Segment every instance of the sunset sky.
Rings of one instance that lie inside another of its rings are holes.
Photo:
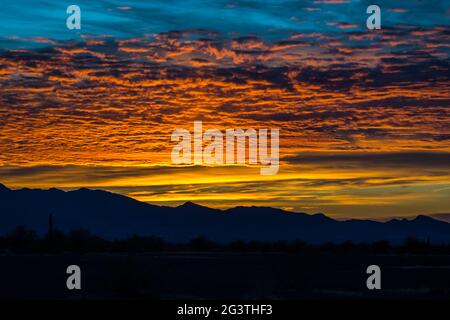
[[[148,203],[173,206],[188,201],[219,208],[241,205],[271,206],[301,212],[322,212],[334,218],[376,218],[450,212],[450,1],[377,1],[382,11],[382,30],[366,29],[366,8],[372,1],[321,0],[151,1],[31,1],[17,0],[0,6],[0,182],[11,188],[97,188],[120,193]],[[203,128],[280,128],[280,168],[277,175],[261,176],[258,166],[176,166],[171,163],[170,153],[175,143],[170,140],[171,132],[179,127],[193,131],[193,120],[203,120]],[[67,30],[66,25],[66,7],[77,3],[81,9],[81,30]]]

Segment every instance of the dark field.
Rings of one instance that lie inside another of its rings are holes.
[[[349,299],[368,298],[416,298],[421,299],[450,298],[450,255],[367,255],[351,253],[326,254],[250,253],[148,253],[150,254],[36,255],[0,255],[0,299],[112,299],[130,298],[161,299],[276,299],[331,298]],[[72,264],[80,265],[82,272],[82,291],[66,290],[66,267]],[[382,289],[377,291],[366,290],[366,267],[372,264],[380,265],[382,273]]]

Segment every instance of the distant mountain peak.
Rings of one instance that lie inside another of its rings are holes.
[[[12,191],[4,185],[0,183],[0,192],[5,191]]]
[[[110,192],[103,190],[94,189],[90,189],[85,187],[81,187],[81,188],[71,191],[70,192],[78,194],[100,194],[98,193],[107,194],[111,194]],[[122,196],[123,195],[117,194],[115,195],[120,196]]]
[[[417,215],[417,217],[412,221],[436,221],[436,220],[429,216],[423,215],[419,214],[421,215]]]
[[[190,201],[188,201],[179,206],[176,208],[207,208],[207,207],[200,205]]]
[[[313,214],[312,215],[312,216],[321,217],[329,218],[329,217],[322,213],[315,213]]]

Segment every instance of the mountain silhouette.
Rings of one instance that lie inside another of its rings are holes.
[[[133,234],[158,236],[170,241],[187,241],[197,236],[201,235],[218,242],[228,242],[237,240],[256,241],[301,240],[313,243],[353,241],[370,241],[385,240],[395,243],[402,242],[407,236],[412,236],[435,243],[450,243],[450,224],[421,214],[412,220],[402,219],[394,219],[384,222],[354,219],[345,221],[338,221],[321,214],[296,213],[269,207],[246,207],[240,206],[225,210],[213,209],[190,202],[176,207],[157,206],[141,202],[125,196],[101,190],[93,190],[84,188],[68,192],[53,188],[47,190],[23,188],[13,191],[0,183],[0,235],[10,232],[17,226],[25,226],[33,229],[42,234],[47,231],[48,215],[52,214],[55,227],[64,231],[69,231],[76,228],[84,228],[100,236],[110,239],[123,238]]]

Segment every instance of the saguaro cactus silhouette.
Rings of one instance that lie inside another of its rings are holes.
[[[48,247],[48,248],[50,252],[53,248],[53,218],[52,214],[49,214],[48,223],[48,235],[47,233]]]

